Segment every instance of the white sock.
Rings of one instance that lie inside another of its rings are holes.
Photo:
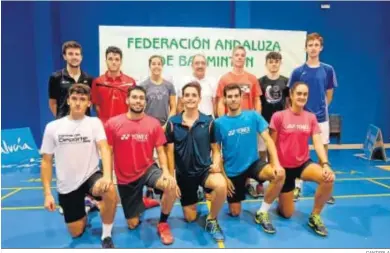
[[[257,211],[260,212],[268,212],[271,206],[272,206],[272,202],[271,204],[269,204],[264,201],[263,201],[261,206],[259,210]]]
[[[113,225],[113,223],[111,224],[102,224],[102,238],[101,238],[102,240],[107,237],[111,237],[111,233]]]
[[[296,187],[302,189],[302,187],[303,181],[300,179],[296,179]]]

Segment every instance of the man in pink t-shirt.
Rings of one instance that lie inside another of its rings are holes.
[[[128,89],[127,102],[129,108],[129,112],[114,117],[108,120],[106,124],[106,128],[107,140],[113,151],[115,172],[117,179],[119,193],[121,202],[128,225],[130,229],[136,228],[140,222],[139,217],[145,208],[142,198],[142,190],[145,185],[163,192],[162,199],[160,220],[157,226],[158,233],[163,244],[173,244],[173,238],[167,220],[176,199],[176,181],[169,172],[167,164],[167,158],[164,149],[164,145],[166,141],[165,135],[158,120],[143,113],[146,102],[146,92],[144,88],[139,86],[134,86]],[[153,150],[156,148],[161,169],[156,164],[153,158]]]
[[[279,159],[281,165],[286,171],[286,179],[279,198],[279,214],[286,218],[290,218],[294,212],[294,195],[295,181],[298,177],[305,181],[312,181],[317,183],[318,187],[315,196],[315,201],[313,210],[309,218],[309,226],[319,235],[326,236],[328,232],[320,217],[320,214],[326,202],[332,193],[335,176],[328,163],[328,158],[321,140],[320,129],[315,115],[304,110],[304,105],[306,104],[309,92],[307,84],[300,82],[296,82],[290,89],[291,107],[285,110],[277,112],[272,116],[270,124],[271,136],[276,145]],[[309,139],[312,138],[315,150],[320,160],[321,166],[315,163],[310,159],[309,150]]]

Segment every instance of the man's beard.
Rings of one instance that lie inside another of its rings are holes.
[[[131,107],[130,106],[130,110],[132,113],[141,114],[143,112],[144,108],[138,109],[140,110],[136,110]]]

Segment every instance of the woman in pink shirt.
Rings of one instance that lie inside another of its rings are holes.
[[[296,82],[290,89],[291,107],[285,110],[277,112],[273,115],[270,123],[271,135],[276,145],[281,166],[285,168],[286,172],[286,177],[284,185],[279,198],[279,214],[286,218],[290,218],[293,214],[294,210],[294,197],[295,179],[300,178],[305,181],[312,181],[318,184],[317,190],[315,196],[314,206],[308,222],[309,226],[318,234],[323,236],[327,236],[327,230],[321,219],[320,214],[326,202],[332,193],[335,176],[329,165],[327,156],[321,139],[319,126],[315,115],[303,109],[308,99],[309,92],[308,87],[304,82]],[[309,148],[309,139],[312,138],[315,150],[322,164],[315,163],[310,159]]]

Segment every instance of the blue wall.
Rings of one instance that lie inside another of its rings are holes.
[[[325,45],[322,60],[333,65],[337,72],[340,87],[336,91],[330,110],[343,116],[343,130],[342,143],[362,143],[368,124],[373,123],[382,128],[387,142],[390,136],[390,120],[386,119],[390,114],[390,103],[387,97],[390,92],[390,49],[390,29],[385,25],[390,23],[390,18],[384,14],[390,13],[390,4],[385,2],[331,2],[331,10],[321,10],[318,2],[131,2],[2,2],[2,121],[2,129],[30,126],[39,146],[45,124],[53,119],[48,108],[47,81],[51,72],[62,67],[61,44],[67,40],[77,40],[84,46],[83,69],[95,76],[99,74],[98,43],[98,25],[179,26],[256,28],[315,31],[325,35]]]

